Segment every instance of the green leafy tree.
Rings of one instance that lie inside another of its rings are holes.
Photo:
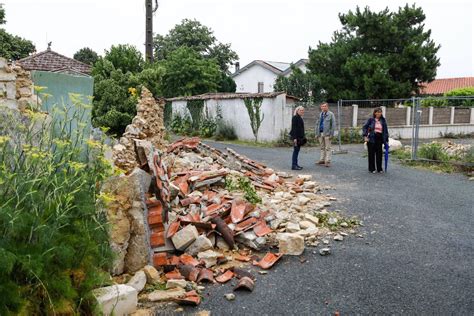
[[[214,60],[205,59],[193,50],[187,47],[180,47],[170,54],[168,58],[160,63],[165,70],[162,80],[162,92],[165,97],[186,96],[200,94],[217,91],[219,83],[221,79],[221,73],[217,64]]]
[[[107,127],[111,134],[121,135],[136,114],[136,106],[141,85],[139,75],[141,74],[144,64],[143,58],[141,54],[135,47],[128,45],[112,46],[110,50],[106,52],[104,57],[100,57],[94,65],[92,70],[92,74],[94,78],[94,97],[92,115],[94,127]],[[144,74],[140,79],[150,78],[149,74]]]
[[[99,58],[98,54],[94,51],[91,49],[87,47],[85,47],[76,52],[73,57],[74,59],[89,65],[93,65]]]
[[[113,45],[108,52],[106,49],[104,59],[110,61],[114,65],[115,69],[121,69],[123,73],[129,72],[134,73],[138,73],[142,71],[145,63],[142,53],[135,47],[131,45],[125,44],[121,44],[117,45]]]
[[[299,98],[303,101],[316,100],[322,100],[321,91],[321,86],[315,76],[309,73],[305,73],[299,68],[292,66],[291,65],[292,73],[287,77],[283,76],[279,76],[276,81],[274,87],[274,91],[284,91],[288,94]]]
[[[217,91],[222,92],[235,92],[236,88],[232,78],[228,74],[229,68],[238,58],[237,53],[231,49],[232,45],[218,42],[212,30],[198,21],[194,20],[184,19],[181,23],[176,25],[167,35],[163,36],[158,34],[154,37],[155,53],[157,60],[167,60],[179,47],[186,47],[191,49],[204,59],[211,60],[217,63],[221,72],[221,77],[218,83]]]
[[[17,60],[26,57],[35,51],[35,47],[31,41],[22,38],[17,36],[12,35],[8,33],[2,28],[0,28],[0,57],[8,59]],[[6,24],[5,15],[5,10],[0,3],[0,25]]]
[[[440,47],[430,38],[431,34],[430,30],[425,31],[424,26],[425,15],[420,7],[406,5],[395,12],[391,12],[387,9],[380,12],[371,12],[367,6],[363,11],[358,6],[355,12],[350,11],[346,14],[340,14],[339,18],[343,29],[335,32],[330,43],[319,43],[316,49],[310,49],[308,69],[318,80],[327,92],[329,99],[382,98],[396,98],[409,96],[413,93],[418,91],[420,83],[435,80],[437,66],[441,65],[436,55]]]

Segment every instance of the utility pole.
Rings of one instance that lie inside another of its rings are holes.
[[[146,34],[145,53],[145,57],[148,62],[152,63],[153,61],[153,14],[158,8],[158,0],[155,0],[155,8],[153,8],[153,0],[145,0],[146,10]]]

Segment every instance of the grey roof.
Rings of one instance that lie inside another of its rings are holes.
[[[284,75],[290,72],[291,70],[291,63],[283,62],[278,62],[259,60],[254,60],[231,75],[232,77],[236,76],[255,65],[259,65],[266,69],[267,69],[278,75]],[[309,61],[306,59],[299,59],[295,64],[297,67],[301,64],[305,64]]]
[[[179,101],[198,100],[221,99],[235,99],[254,98],[258,97],[265,98],[273,98],[283,94],[288,98],[296,100],[300,100],[299,98],[292,96],[288,95],[284,92],[278,92],[256,93],[223,93],[209,93],[198,95],[169,98],[165,100],[170,101]]]

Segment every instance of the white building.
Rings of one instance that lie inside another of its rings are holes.
[[[236,84],[236,92],[255,93],[260,93],[273,92],[276,79],[280,76],[289,76],[292,72],[291,67],[291,63],[281,62],[275,62],[259,60],[254,60],[254,61],[245,66],[240,68],[238,62],[236,65],[236,70],[232,77]],[[301,59],[294,63],[295,67],[299,68],[304,72],[306,72],[306,65],[308,61],[307,59]]]

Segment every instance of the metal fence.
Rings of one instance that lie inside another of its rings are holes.
[[[356,137],[362,138],[362,126],[372,114],[374,108],[380,107],[388,122],[392,138],[409,139],[411,143],[411,158],[414,160],[418,159],[418,151],[420,144],[420,138],[437,138],[442,133],[474,133],[474,96],[468,97],[419,97],[392,99],[371,99],[349,100],[340,100],[336,103],[329,103],[329,108],[337,117],[337,143],[338,149],[336,153],[348,152],[343,149],[343,136],[347,139],[347,132]],[[307,129],[313,130],[317,118],[320,112],[318,103],[300,103],[306,107],[305,120],[305,125]]]

